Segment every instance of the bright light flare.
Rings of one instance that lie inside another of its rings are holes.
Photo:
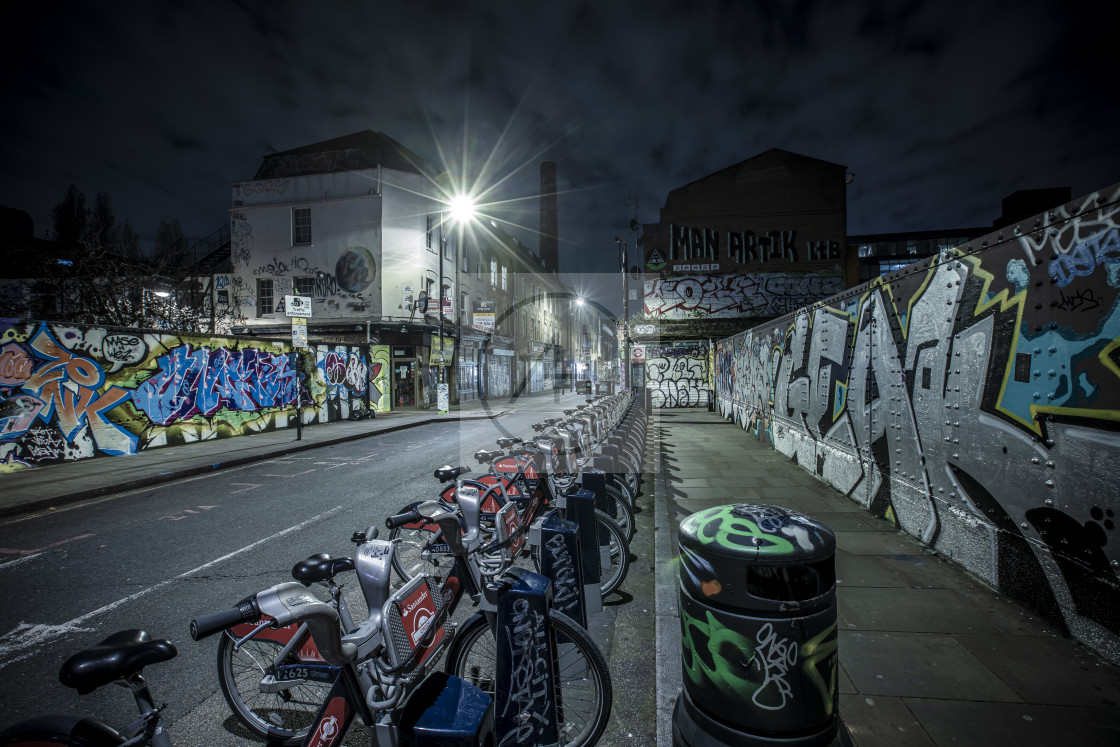
[[[477,212],[474,200],[470,195],[463,194],[453,196],[449,203],[449,208],[452,219],[458,223],[465,223],[474,218]]]

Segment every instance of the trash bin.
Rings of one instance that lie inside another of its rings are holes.
[[[679,601],[682,637],[683,690],[678,698],[673,719],[674,744],[695,747],[714,745],[782,745],[816,747],[832,744],[838,735],[837,638],[834,557],[836,539],[828,527],[803,514],[777,506],[743,504],[715,507],[688,516],[679,527],[680,571]]]

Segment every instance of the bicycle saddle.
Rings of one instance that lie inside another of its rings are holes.
[[[548,418],[543,421],[547,426],[553,426],[562,420],[559,418]]]
[[[502,450],[495,450],[493,451],[481,450],[474,453],[474,457],[480,464],[489,463],[506,453]]]
[[[471,471],[468,466],[450,467],[448,464],[435,470],[433,474],[442,484],[454,479],[461,475]]]
[[[522,442],[522,439],[514,437],[510,437],[506,438],[501,438],[497,439],[496,444],[503,449],[507,449],[515,444]]]
[[[332,578],[339,573],[353,571],[355,567],[352,559],[347,557],[339,558],[332,558],[329,554],[321,553],[309,557],[305,560],[299,562],[292,569],[291,574],[293,579],[307,586],[311,584]]]
[[[81,694],[85,695],[104,685],[138,673],[146,666],[172,659],[177,655],[177,648],[168,640],[152,640],[147,632],[138,628],[116,632],[95,645],[71,656],[62,666],[59,673],[59,680],[65,686],[75,689]]]
[[[575,409],[564,409],[563,412],[565,415],[570,416],[575,412],[578,411]]]

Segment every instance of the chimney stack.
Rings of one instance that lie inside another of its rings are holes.
[[[540,226],[539,253],[546,271],[558,274],[558,219],[556,190],[557,186],[557,170],[555,162],[547,161],[540,165]]]

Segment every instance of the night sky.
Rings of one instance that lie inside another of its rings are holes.
[[[40,237],[49,229],[49,211],[73,181],[91,198],[102,189],[111,195],[116,213],[150,242],[161,219],[180,218],[187,236],[204,236],[228,221],[232,182],[252,178],[264,154],[368,129],[385,132],[434,163],[470,174],[498,187],[489,196],[505,201],[500,216],[527,227],[520,237],[536,247],[538,167],[542,159],[559,163],[562,270],[608,271],[616,268],[614,234],[627,234],[629,191],[640,190],[640,221],[654,222],[669,190],[775,147],[841,164],[856,176],[848,192],[849,234],[991,225],[1004,196],[1019,189],[1070,185],[1075,197],[1120,180],[1119,114],[1116,4],[1019,0],[1012,2],[609,2],[135,2],[7,3],[3,28],[3,91],[1,204],[28,211]]]

